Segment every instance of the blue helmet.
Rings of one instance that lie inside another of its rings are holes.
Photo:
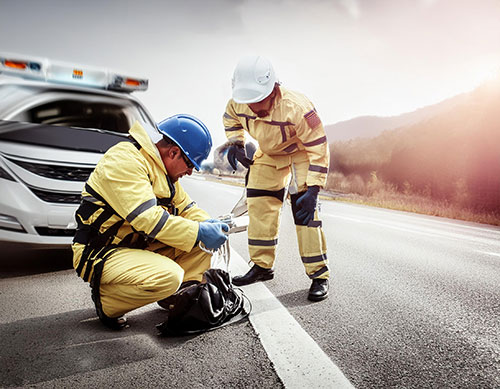
[[[157,126],[160,132],[165,136],[172,140],[177,145],[193,164],[197,170],[200,170],[200,165],[209,155],[212,145],[212,141],[210,133],[207,127],[198,119],[192,115],[184,114],[178,114],[163,120]]]

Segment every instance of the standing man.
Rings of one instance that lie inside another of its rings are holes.
[[[233,277],[233,283],[239,286],[272,279],[281,210],[286,188],[292,174],[291,197],[292,209],[298,241],[300,255],[307,274],[313,281],[307,298],[312,301],[319,301],[327,298],[329,273],[326,242],[316,208],[319,189],[325,186],[329,164],[329,149],[324,129],[313,105],[304,95],[291,91],[280,86],[270,61],[260,56],[249,56],[241,59],[234,72],[232,83],[232,99],[228,102],[223,120],[229,147],[227,156],[232,168],[236,169],[238,161],[248,168],[247,196],[249,217],[248,236],[249,255],[254,265],[245,275]],[[246,130],[260,145],[252,160],[246,157],[244,149],[244,136]]]
[[[126,326],[124,314],[147,304],[165,299],[177,291],[182,283],[201,282],[202,275],[210,266],[211,255],[198,248],[199,240],[208,248],[219,248],[226,240],[223,230],[228,231],[229,226],[212,219],[191,200],[178,181],[183,175],[191,175],[193,168],[200,169],[200,164],[209,154],[212,143],[209,131],[201,121],[190,115],[176,115],[157,124],[162,139],[154,143],[143,127],[137,121],[129,131],[131,142],[120,142],[105,153],[90,176],[82,193],[82,202],[76,213],[78,226],[73,245],[74,266],[78,275],[90,284],[98,318],[107,326],[114,329],[120,329]]]

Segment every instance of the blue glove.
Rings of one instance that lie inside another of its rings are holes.
[[[233,144],[228,148],[227,157],[228,161],[234,171],[237,169],[237,161],[239,161],[246,169],[252,164],[252,160],[246,157],[245,149],[243,145],[239,144]]]
[[[314,218],[314,214],[317,203],[317,199],[319,191],[319,186],[310,186],[307,190],[303,195],[299,197],[296,204],[299,209],[296,214],[297,220],[306,225]]]
[[[199,222],[199,228],[197,240],[202,242],[206,248],[211,249],[218,249],[221,245],[225,243],[228,238],[222,231],[229,232],[229,226],[223,222],[212,223],[208,221],[203,222]]]

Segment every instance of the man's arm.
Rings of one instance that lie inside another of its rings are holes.
[[[93,175],[93,179],[89,181],[89,185],[101,195],[113,209],[135,229],[143,232],[149,237],[185,251],[190,251],[196,242],[199,227],[198,222],[179,216],[172,215],[161,206],[157,204],[157,200],[149,179],[147,162],[132,144],[125,142],[116,146],[113,152],[108,152],[101,160]]]
[[[328,143],[323,126],[315,109],[311,104],[311,109],[304,113],[301,112],[297,120],[298,124],[296,127],[297,135],[301,141],[308,155],[310,164],[306,181],[308,187],[316,186],[325,187],[329,165],[329,150]]]
[[[225,131],[226,136],[229,142],[233,144],[239,143],[244,144],[245,139],[244,130],[243,126],[240,121],[234,110],[234,104],[231,99],[227,104],[225,112],[223,116],[223,123]]]

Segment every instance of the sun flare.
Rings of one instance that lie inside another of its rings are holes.
[[[470,73],[470,84],[475,87],[482,85],[486,83],[491,83],[492,81],[496,81],[500,79],[500,65],[496,64],[489,63],[485,63],[474,67]]]

